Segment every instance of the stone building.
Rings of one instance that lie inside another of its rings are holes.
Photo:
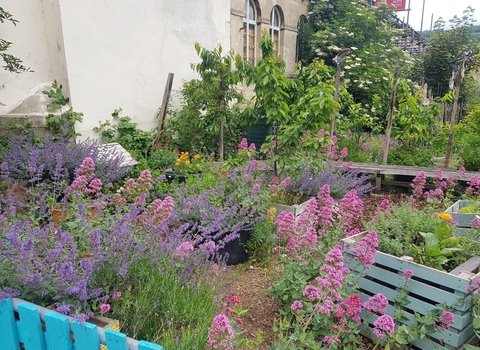
[[[128,115],[143,129],[150,129],[157,124],[156,114],[161,104],[167,77],[170,72],[175,74],[173,89],[179,89],[183,81],[198,77],[189,66],[199,60],[193,45],[197,42],[208,50],[222,44],[224,52],[232,49],[254,64],[261,54],[258,45],[263,30],[268,30],[274,40],[277,54],[285,59],[288,72],[292,72],[296,58],[297,23],[300,17],[307,15],[308,0],[134,0],[44,0],[40,1],[22,0],[6,0],[2,7],[13,14],[19,22],[16,27],[7,22],[0,24],[2,31],[1,38],[15,42],[8,52],[22,58],[25,65],[31,67],[32,71],[16,75],[0,70],[0,133],[6,134],[12,123],[25,124],[30,121],[34,128],[41,128],[47,111],[47,100],[42,93],[56,79],[63,87],[64,94],[69,96],[74,110],[84,113],[84,121],[75,128],[84,138],[97,136],[93,129],[101,121],[105,121],[116,108],[123,108],[123,115]]]

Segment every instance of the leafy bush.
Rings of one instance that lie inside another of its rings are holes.
[[[426,150],[426,148],[416,148],[403,146],[396,149],[390,149],[388,156],[388,164],[397,165],[420,166],[432,166],[432,153]]]
[[[423,240],[419,232],[431,232],[443,222],[434,214],[435,210],[431,208],[427,207],[420,211],[409,203],[405,203],[397,207],[393,207],[390,212],[380,212],[375,220],[373,220],[367,225],[367,229],[376,231],[378,233],[379,245],[379,251],[396,256],[414,256],[413,244],[421,244]]]

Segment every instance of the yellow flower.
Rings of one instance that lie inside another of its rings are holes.
[[[197,154],[193,157],[196,159],[200,159],[202,157],[198,154]]]
[[[189,159],[188,161],[187,159],[185,162],[186,165],[189,165],[190,163]]]
[[[440,213],[438,214],[439,218],[440,218],[444,220],[450,221],[452,220],[452,216],[450,214],[446,213]]]
[[[267,214],[267,220],[272,223],[274,222],[276,217],[276,213],[277,211],[275,207],[272,207],[268,209]]]

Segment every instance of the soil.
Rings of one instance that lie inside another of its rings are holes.
[[[235,278],[235,281],[231,288],[231,293],[238,296],[242,299],[242,308],[249,310],[243,318],[242,328],[244,332],[243,337],[255,341],[258,333],[261,333],[263,340],[261,344],[252,348],[261,350],[266,349],[274,343],[276,338],[273,328],[275,321],[279,319],[278,306],[276,302],[269,296],[268,290],[272,275],[276,270],[274,263],[266,267],[258,267],[252,266],[247,262],[246,264],[233,266],[229,266]],[[363,198],[364,208],[364,212],[363,216],[364,220],[369,220],[372,218],[383,199],[389,199],[390,203],[399,203],[407,199],[406,193],[386,192],[380,193],[372,193]],[[374,344],[365,338],[361,349],[367,350],[374,349]]]

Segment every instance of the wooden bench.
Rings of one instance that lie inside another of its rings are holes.
[[[431,178],[435,177],[438,171],[442,170],[442,178],[452,177],[460,182],[466,183],[474,174],[480,178],[480,172],[475,172],[467,171],[460,179],[457,170],[428,167],[397,165],[387,165],[363,163],[352,163],[349,169],[355,169],[365,174],[371,175],[375,175],[375,180],[376,190],[380,191],[382,185],[392,185],[397,186],[410,187],[411,181],[386,180],[384,179],[385,175],[392,175],[396,176],[400,175],[414,177],[418,175],[422,171],[426,173],[427,178]]]

